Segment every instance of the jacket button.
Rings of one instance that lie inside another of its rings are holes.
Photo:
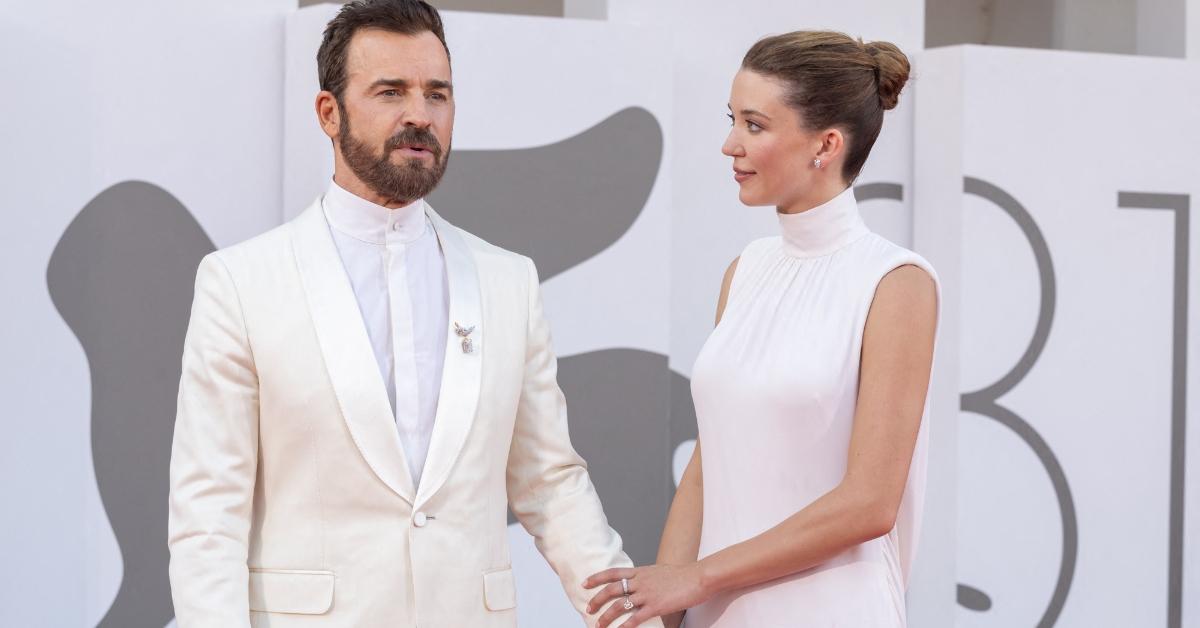
[[[426,514],[422,512],[417,512],[413,518],[413,522],[416,527],[424,527],[429,519]]]

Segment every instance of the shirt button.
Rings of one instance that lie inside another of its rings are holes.
[[[394,223],[393,222],[392,229],[393,231],[398,232],[401,230],[401,224],[398,222]]]
[[[413,522],[415,526],[419,528],[425,526],[428,520],[428,518],[426,514],[422,512],[417,512],[413,518]]]

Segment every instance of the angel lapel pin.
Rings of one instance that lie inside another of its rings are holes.
[[[475,326],[466,327],[460,326],[458,322],[454,322],[455,333],[461,338],[461,345],[463,353],[469,354],[474,352],[474,347],[473,340],[468,336],[475,330]]]

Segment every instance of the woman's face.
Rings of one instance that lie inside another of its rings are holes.
[[[722,153],[733,158],[733,174],[740,187],[739,199],[746,205],[755,206],[773,205],[782,208],[796,205],[813,190],[818,170],[829,172],[835,164],[823,163],[821,169],[814,167],[813,160],[822,154],[822,133],[809,131],[801,126],[800,115],[785,102],[785,86],[777,80],[743,68],[734,78],[729,104],[732,127],[722,149]]]

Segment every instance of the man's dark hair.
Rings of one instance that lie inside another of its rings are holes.
[[[406,35],[415,35],[428,31],[435,35],[449,54],[444,35],[442,22],[438,11],[428,3],[421,0],[355,0],[345,4],[334,19],[327,24],[317,56],[320,88],[333,94],[340,104],[347,80],[346,71],[347,49],[354,34],[361,29],[374,28]]]

